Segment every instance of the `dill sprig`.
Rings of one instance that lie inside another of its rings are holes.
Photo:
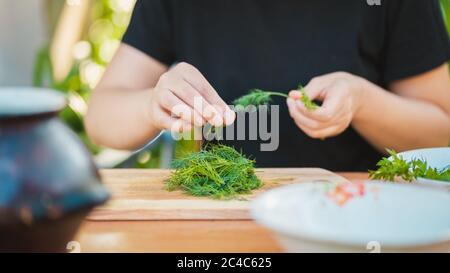
[[[307,94],[303,86],[301,85],[299,85],[298,89],[301,93],[301,97],[300,99],[303,103],[306,109],[313,111],[320,107],[320,106],[313,101],[310,98]]]
[[[410,182],[419,177],[429,179],[450,182],[450,166],[440,170],[439,169],[430,167],[427,162],[421,159],[415,159],[408,161],[405,160],[394,151],[389,149],[387,150],[391,158],[384,158],[377,163],[378,169],[373,171],[369,171],[370,177],[374,179],[390,181],[395,181],[396,178],[400,178],[406,181]]]
[[[250,106],[254,106],[267,105],[271,102],[272,98],[272,96],[279,96],[287,98],[288,96],[287,94],[276,92],[266,91],[259,89],[251,89],[248,94],[241,97],[235,100],[233,103],[236,106],[245,107]]]
[[[198,152],[190,154],[182,158],[173,161],[172,165],[174,169],[172,175],[166,183],[166,189],[170,191],[181,189],[194,196],[209,196],[217,199],[232,198],[240,194],[249,194],[252,190],[260,188],[262,184],[261,180],[255,175],[254,161],[249,159],[231,147],[220,144],[212,144],[207,146]]]
[[[236,107],[245,108],[249,106],[255,106],[268,105],[272,100],[272,96],[277,96],[286,98],[290,97],[286,94],[280,92],[266,91],[259,89],[251,89],[248,94],[236,99],[233,103]],[[301,97],[300,99],[308,110],[314,110],[319,107],[316,103],[311,100],[304,89],[302,85],[299,85],[298,89],[301,93]]]

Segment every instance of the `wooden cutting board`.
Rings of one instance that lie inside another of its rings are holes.
[[[102,180],[113,196],[111,200],[105,205],[96,209],[89,215],[88,220],[116,221],[143,220],[245,220],[250,219],[249,210],[249,203],[257,195],[272,188],[289,184],[314,181],[349,182],[344,178],[326,170],[315,168],[288,168],[284,169],[257,169],[257,175],[264,182],[264,186],[250,195],[244,195],[234,200],[214,200],[207,198],[190,196],[181,191],[168,192],[164,188],[164,181],[170,177],[170,170],[147,170],[127,169],[105,170],[101,171]]]

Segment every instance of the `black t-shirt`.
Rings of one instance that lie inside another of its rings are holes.
[[[393,81],[423,73],[441,65],[449,59],[450,54],[449,37],[446,31],[438,0],[381,0],[381,5],[369,5],[367,0],[328,1],[324,0],[170,0],[138,0],[131,23],[123,41],[167,65],[182,61],[188,62],[200,70],[228,104],[252,88],[286,92],[295,88],[299,83],[306,84],[313,77],[337,71],[344,71],[361,76],[376,84],[385,87]],[[289,117],[285,101],[280,99],[273,102],[280,105],[280,146],[275,152],[260,152],[260,141],[231,141],[227,142],[255,158],[259,167],[321,167],[336,171],[363,171],[372,168],[381,155],[351,127],[339,136],[324,140],[315,140],[304,134]],[[380,119],[389,119],[389,116],[380,116]]]

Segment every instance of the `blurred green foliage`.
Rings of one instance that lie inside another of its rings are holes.
[[[86,31],[82,38],[74,47],[73,54],[74,64],[67,76],[61,81],[55,80],[48,45],[39,51],[36,58],[33,82],[34,86],[46,86],[66,93],[69,99],[69,104],[60,114],[61,119],[79,136],[94,155],[99,153],[102,149],[91,142],[84,128],[83,119],[90,93],[100,79],[106,66],[112,58],[128,25],[134,5],[135,0],[90,0],[91,6]],[[161,145],[142,152],[133,158],[132,166],[139,168],[155,168],[160,166]],[[197,143],[193,141],[181,141],[175,145],[175,156],[181,152],[199,149]],[[48,4],[49,12],[54,12],[55,7]],[[57,5],[57,9],[61,9],[64,5]],[[55,26],[48,26],[54,32]],[[53,23],[58,24],[57,19]]]
[[[61,113],[61,118],[70,128],[76,132],[94,154],[96,154],[101,150],[91,142],[87,136],[84,127],[83,118],[90,92],[100,78],[104,68],[112,57],[126,29],[131,13],[132,6],[126,6],[130,4],[130,0],[96,0],[91,1],[92,5],[89,16],[89,25],[82,41],[78,42],[74,47],[74,56],[69,56],[69,58],[74,58],[74,63],[72,68],[66,77],[61,81],[55,80],[48,45],[39,51],[36,59],[33,80],[34,86],[45,86],[58,90],[67,94],[69,100],[69,104]],[[52,25],[50,29],[56,29]]]

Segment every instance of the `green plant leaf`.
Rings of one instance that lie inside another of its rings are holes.
[[[208,196],[217,199],[227,199],[232,198],[240,194],[249,194],[253,190],[261,187],[262,183],[255,174],[254,161],[247,158],[233,148],[219,144],[212,144],[197,152],[191,153],[179,159],[173,161],[173,166],[174,170],[171,177],[166,183],[166,189],[170,191],[181,189],[193,196]]]

